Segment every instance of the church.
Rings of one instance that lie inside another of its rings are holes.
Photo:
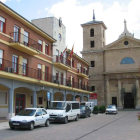
[[[91,86],[92,92],[97,94],[98,105],[102,105],[115,104],[119,109],[132,108],[140,108],[140,73],[139,75],[140,69],[139,70],[140,63],[140,39],[138,39],[134,38],[134,35],[129,32],[127,28],[127,23],[125,19],[124,22],[124,30],[120,35],[117,40],[111,43],[106,45],[106,39],[105,32],[107,28],[103,21],[97,21],[95,18],[95,14],[93,10],[93,20],[86,23],[82,24],[81,25],[83,29],[83,49],[81,52],[82,56],[86,61],[90,63],[89,76],[89,85]]]

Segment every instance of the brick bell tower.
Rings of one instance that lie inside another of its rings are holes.
[[[97,94],[97,99],[98,105],[105,105],[105,87],[103,71],[104,71],[104,53],[103,49],[106,43],[105,32],[105,31],[107,28],[103,21],[97,21],[95,18],[95,14],[93,9],[93,17],[92,21],[86,22],[88,23],[81,24],[81,25],[83,29],[83,49],[81,52],[82,56],[86,61],[90,63],[89,76],[89,86],[91,86],[92,92]]]

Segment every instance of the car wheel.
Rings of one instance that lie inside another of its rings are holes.
[[[15,127],[11,127],[10,125],[10,129],[13,129],[11,130],[15,129]]]
[[[64,122],[64,124],[67,124],[68,122],[68,117],[65,117]]]
[[[106,115],[108,114],[107,112]]]
[[[50,121],[48,120],[46,120],[45,125],[47,127],[49,127],[50,123]]]
[[[78,121],[79,119],[79,115],[77,115],[75,119],[75,121]]]
[[[29,126],[29,130],[33,130],[34,128],[34,123],[32,121]]]

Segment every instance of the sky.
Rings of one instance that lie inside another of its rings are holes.
[[[83,47],[83,30],[81,26],[82,23],[86,23],[87,22],[92,21],[93,13],[93,9],[95,12],[95,16],[96,20],[103,21],[106,26],[107,26],[106,35],[106,44],[111,44],[109,43],[113,42],[118,39],[119,35],[123,32],[124,28],[124,19],[126,19],[127,23],[127,28],[129,32],[134,33],[135,38],[136,38],[140,39],[140,0],[0,0],[1,1],[25,18],[30,21],[33,19],[35,19],[47,17],[56,17],[57,19],[62,18],[62,21],[66,28],[66,45],[68,45],[68,48],[71,49],[74,42],[74,52],[81,56],[80,51],[82,51]]]

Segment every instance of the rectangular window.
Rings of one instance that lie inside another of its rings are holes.
[[[5,28],[6,23],[5,22],[5,18],[4,18],[0,16],[0,32],[6,33],[5,32],[5,30],[6,26]]]
[[[38,104],[41,105],[43,104],[43,98],[44,97],[40,96],[38,98]]]
[[[72,58],[72,66],[74,69],[74,60]]]
[[[60,61],[59,60],[59,50],[56,50],[56,62]]]
[[[27,59],[23,58],[22,67],[22,73],[23,75],[27,75]]]
[[[63,73],[61,73],[61,85],[63,85]]]
[[[40,40],[38,40],[38,50],[41,51],[42,51],[42,41]]]
[[[59,71],[56,71],[56,79],[58,82],[59,75]]]
[[[91,61],[91,67],[95,67],[95,61]]]
[[[3,91],[0,91],[0,104],[5,105],[3,104],[7,104],[7,92]]]
[[[3,56],[3,50],[0,49],[0,69],[2,69]]]
[[[19,27],[15,25],[14,28],[14,40],[15,42],[19,42],[20,32],[20,28]]]
[[[49,55],[49,45],[47,44],[45,44],[45,54]]]
[[[72,109],[79,109],[79,103],[72,103]]]
[[[17,73],[18,73],[18,56],[17,55],[13,55],[12,62],[12,69],[13,67],[12,72]]]
[[[74,77],[72,77],[72,87],[74,87]]]
[[[94,41],[91,41],[91,48],[95,47],[94,46]]]
[[[46,66],[45,69],[45,80],[48,81],[49,81],[49,67]]]
[[[40,64],[38,64],[38,77],[37,75],[38,79],[42,80],[40,79],[42,79],[42,70],[41,72],[42,68],[42,65]]]
[[[95,91],[95,86],[91,86],[91,91]]]
[[[25,31],[24,32],[24,44],[27,46],[29,46],[29,39],[28,36],[29,38],[29,33]]]

